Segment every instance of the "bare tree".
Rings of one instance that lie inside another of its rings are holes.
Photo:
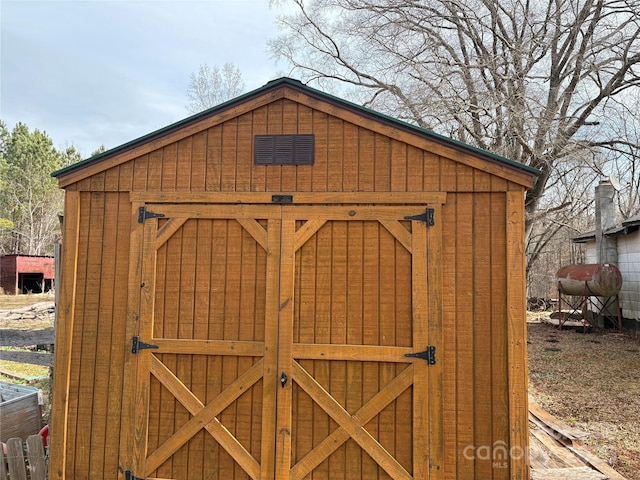
[[[532,219],[530,233],[527,238],[527,282],[528,296],[548,298],[553,296],[555,282],[554,275],[560,267],[572,263],[580,263],[581,258],[576,258],[576,249],[571,239],[574,236],[594,228],[593,192],[599,178],[593,174],[593,165],[600,167],[597,157],[586,163],[584,158],[566,160],[566,169],[562,175],[556,170],[549,179],[546,190]]]
[[[640,111],[640,90],[635,97],[627,96],[623,105],[612,101],[611,117],[616,120],[611,122],[610,128],[615,129],[617,137],[627,139],[627,142],[619,142],[615,145],[611,145],[604,154],[605,160],[599,172],[602,177],[610,177],[616,180],[618,189],[617,200],[620,220],[624,220],[640,213],[640,124],[635,117]]]
[[[594,155],[593,148],[614,150],[630,142],[609,126],[605,107],[623,104],[625,95],[640,84],[638,65],[640,61],[640,2],[635,0],[408,0],[291,0],[296,13],[280,17],[281,35],[270,42],[270,50],[274,56],[288,61],[297,75],[324,88],[334,88],[338,85],[355,90],[364,104],[542,170],[541,174],[526,197],[527,229],[529,234],[535,221],[534,215],[552,178],[563,176],[571,167],[571,159]]]
[[[221,69],[217,66],[210,67],[206,64],[201,65],[196,73],[191,73],[187,92],[188,104],[185,106],[190,113],[196,113],[212,107],[231,99],[243,93],[245,89],[245,85],[240,70],[232,62],[226,62]]]

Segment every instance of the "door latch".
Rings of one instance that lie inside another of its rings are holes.
[[[288,377],[286,373],[284,372],[282,372],[280,380],[281,386],[283,388],[284,388],[288,380]]]

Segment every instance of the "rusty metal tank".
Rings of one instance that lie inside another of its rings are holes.
[[[611,297],[617,295],[622,285],[623,279],[620,271],[615,264],[591,264],[575,265],[566,265],[559,269],[556,274],[556,278],[559,290],[564,294],[579,296],[592,296]]]

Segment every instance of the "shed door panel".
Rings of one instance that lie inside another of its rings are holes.
[[[173,218],[145,220],[142,264],[143,278],[140,324],[140,340],[158,347],[139,353],[136,404],[136,437],[134,463],[145,478],[180,479],[214,478],[237,479],[272,477],[275,385],[265,387],[264,374],[274,369],[276,344],[275,324],[271,325],[271,336],[267,333],[269,318],[277,322],[277,304],[269,313],[268,298],[271,294],[267,280],[269,272],[277,278],[279,220],[265,218],[270,212],[250,212],[224,207],[196,212],[199,218],[175,217],[181,213],[166,206],[164,214]],[[279,215],[279,207],[271,210]]]
[[[430,407],[438,417],[442,411],[435,411],[441,396],[439,365],[429,366],[426,361],[404,356],[439,344],[438,331],[429,332],[428,317],[429,303],[427,290],[429,241],[426,225],[421,222],[403,221],[404,217],[418,213],[414,207],[284,207],[283,212],[281,297],[279,370],[290,373],[291,382],[279,390],[276,478],[313,479],[373,478],[416,479],[439,478],[441,474],[441,424],[439,420],[429,421]],[[438,271],[439,264],[430,267]]]
[[[360,478],[429,479],[442,478],[442,444],[441,365],[405,356],[433,345],[440,349],[440,259],[439,228],[403,218],[420,213],[421,207],[390,207],[157,205],[166,218],[145,220],[141,251],[140,340],[158,347],[137,354],[133,466],[135,475],[161,479],[329,479]]]

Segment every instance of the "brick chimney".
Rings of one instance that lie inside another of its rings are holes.
[[[610,181],[606,180],[601,180],[599,184],[595,189],[596,238],[596,245],[597,263],[605,264],[610,263],[617,264],[617,243],[615,237],[608,237],[603,233],[616,226],[616,219],[614,199],[615,190]]]

